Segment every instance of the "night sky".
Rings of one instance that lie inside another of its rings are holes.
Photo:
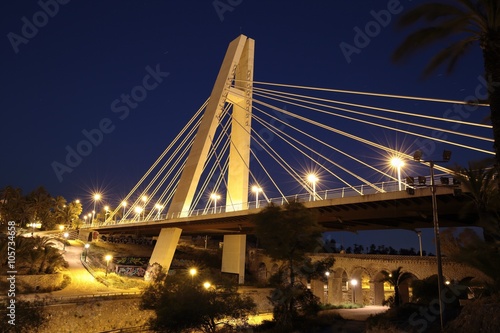
[[[9,185],[22,188],[26,193],[43,184],[52,195],[62,195],[68,200],[79,198],[90,204],[89,195],[96,190],[104,191],[109,196],[123,197],[138,180],[209,95],[228,44],[241,33],[256,40],[254,80],[364,91],[463,100],[474,93],[480,83],[477,77],[483,73],[480,48],[471,51],[459,64],[459,70],[448,76],[441,70],[424,81],[419,77],[425,62],[436,49],[430,49],[402,64],[391,64],[390,55],[407,33],[395,30],[397,18],[417,2],[408,0],[343,1],[252,1],[248,0],[164,1],[117,1],[42,0],[37,1],[5,1],[0,4],[0,26],[4,36],[1,46],[1,75],[2,87],[0,131],[2,135],[2,151],[0,163],[0,188]],[[54,162],[64,163],[69,147],[73,149],[86,138],[84,134],[100,127],[104,133],[88,155],[77,161],[71,171],[58,178],[53,169]],[[122,94],[129,94],[152,71],[156,71],[158,84],[147,92],[147,97],[125,113],[112,111],[124,103],[118,100]],[[357,31],[365,29],[383,9],[388,14],[377,32],[354,52],[347,56],[340,46],[348,44],[355,47]],[[446,111],[447,106],[437,105],[432,113],[439,117]],[[418,245],[416,235],[410,231],[407,237],[415,237],[413,247]],[[487,114],[477,114],[475,119],[483,119]]]

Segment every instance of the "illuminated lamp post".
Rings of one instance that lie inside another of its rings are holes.
[[[219,195],[216,193],[212,193],[210,197],[214,202],[214,213],[218,212],[217,211],[217,200],[220,199],[220,195]]]
[[[101,198],[101,195],[97,193],[93,196],[94,202],[93,212],[92,219],[92,224],[94,223],[96,207],[97,200],[98,202]]]
[[[425,163],[429,163],[430,170],[432,201],[433,220],[435,241],[437,263],[438,277],[438,295],[439,303],[440,321],[441,329],[442,331],[444,326],[443,319],[443,305],[441,297],[441,292],[443,285],[442,258],[441,254],[440,237],[438,218],[437,202],[436,191],[436,187],[434,177],[434,166],[436,162],[449,162],[451,155],[451,151],[445,150],[443,151],[442,160],[438,161],[433,160],[425,161],[422,160],[422,152],[418,149],[414,154],[414,160],[418,162]]]
[[[355,305],[356,300],[355,299],[355,288],[358,282],[356,279],[352,279],[351,281],[352,289],[351,287],[352,291],[352,296],[353,302]]]
[[[404,164],[403,160],[397,157],[395,157],[391,159],[391,165],[397,169],[398,183],[398,188],[400,192],[402,190],[401,173],[401,167],[405,165]]]
[[[317,200],[316,199],[316,183],[318,180],[317,176],[313,174],[309,174],[307,177],[307,180],[312,184],[313,194],[313,201]]]
[[[109,262],[111,261],[112,257],[111,255],[107,255],[105,256],[106,264],[106,271],[105,276],[107,276],[109,267]]]
[[[255,207],[258,208],[259,208],[259,201],[258,196],[259,198],[259,192],[263,191],[262,190],[262,188],[256,185],[254,185],[253,187],[252,185],[252,190],[255,194],[256,199],[256,203]]]

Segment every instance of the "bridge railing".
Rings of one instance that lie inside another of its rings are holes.
[[[132,218],[112,221],[102,222],[92,224],[83,225],[82,228],[88,228],[97,226],[135,223],[161,221],[183,217],[191,217],[223,213],[228,212],[245,210],[258,208],[267,206],[270,202],[276,205],[282,205],[289,201],[294,200],[301,202],[306,202],[318,200],[326,200],[373,194],[384,192],[392,192],[399,191],[399,181],[394,181],[380,182],[372,184],[364,184],[351,187],[345,187],[316,191],[315,196],[311,193],[303,193],[282,197],[263,199],[240,204],[235,207],[234,205],[222,205],[215,207],[211,207],[193,210],[188,212],[168,214],[156,214],[149,219],[141,219],[141,216],[136,216]],[[444,174],[435,175],[434,180],[437,185]],[[408,185],[402,179],[401,186],[401,190],[405,191]],[[430,185],[430,176],[425,177],[425,184]]]

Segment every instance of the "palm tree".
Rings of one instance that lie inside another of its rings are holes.
[[[401,304],[401,300],[399,288],[402,283],[414,276],[410,273],[406,272],[401,272],[402,268],[403,267],[399,267],[390,273],[383,271],[382,274],[384,277],[378,282],[386,282],[393,286],[395,294],[394,295],[394,302],[393,306],[398,308]]]
[[[454,37],[451,42],[431,59],[424,71],[424,76],[433,72],[440,66],[447,63],[447,69],[448,73],[453,70],[458,59],[462,57],[473,45],[478,44],[482,51],[486,77],[488,84],[489,100],[494,140],[494,147],[496,155],[496,164],[500,166],[500,4],[498,0],[454,0],[449,2],[438,1],[422,4],[411,10],[401,17],[399,23],[400,27],[407,27],[421,21],[425,21],[425,26],[409,35],[406,39],[395,51],[392,58],[397,62],[421,49]]]
[[[458,171],[456,175],[462,182],[468,193],[470,193],[472,200],[463,207],[463,214],[473,213],[478,215],[477,225],[483,228],[483,233],[484,239],[488,242],[497,242],[500,246],[500,190],[497,185],[496,179],[498,175],[497,171],[492,168],[485,168],[479,164],[475,165],[470,163],[468,168],[464,168]]]

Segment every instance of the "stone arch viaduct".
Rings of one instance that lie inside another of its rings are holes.
[[[322,303],[329,304],[338,304],[346,302],[354,302],[369,305],[382,305],[384,300],[395,292],[387,285],[380,281],[383,277],[382,272],[388,273],[402,266],[402,272],[409,272],[414,280],[419,280],[437,274],[437,265],[435,257],[406,256],[396,255],[343,254],[329,254],[315,254],[310,256],[313,262],[330,257],[335,258],[335,263],[323,279],[308,281],[309,286],[314,294],[319,297]],[[444,257],[442,262],[444,279],[449,283],[455,283],[466,277],[472,277],[480,282],[489,280],[482,272]],[[265,256],[260,251],[250,250],[248,261],[250,270],[256,272],[259,282],[266,282],[270,276],[278,271],[280,264]],[[408,302],[411,296],[410,279],[399,286],[403,302]],[[356,280],[357,284],[353,285],[352,280]]]

